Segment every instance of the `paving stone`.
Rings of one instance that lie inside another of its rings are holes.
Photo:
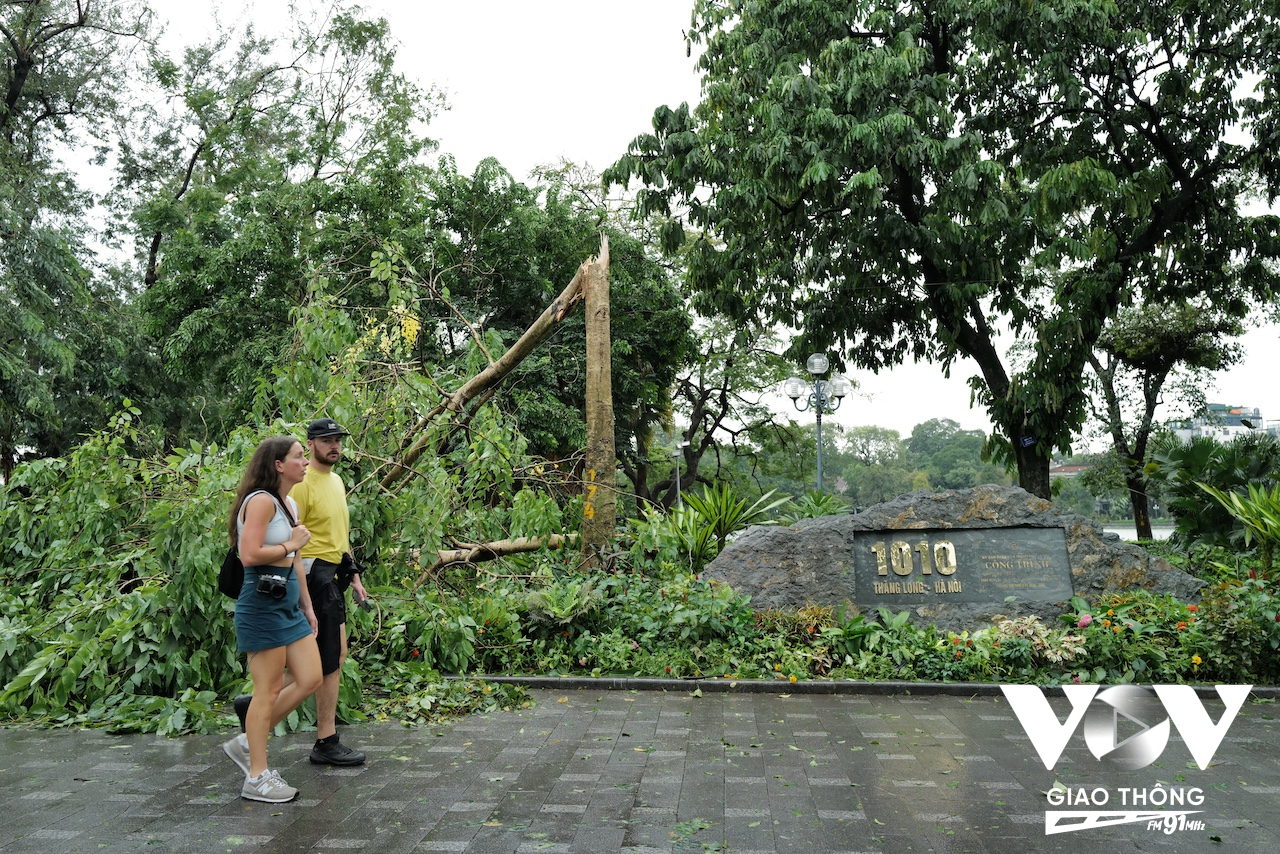
[[[1102,846],[1190,854],[1218,843],[1276,850],[1280,844],[1280,733],[1268,704],[1246,704],[1206,771],[1197,768],[1176,734],[1158,761],[1145,769],[1119,772],[1094,757],[1077,732],[1052,771],[1044,768],[1002,697],[736,693],[640,692],[602,688],[530,689],[538,705],[414,731],[387,723],[345,727],[343,740],[369,752],[370,762],[354,770],[312,766],[306,760],[312,739],[302,734],[272,739],[272,759],[303,796],[291,805],[256,804],[238,798],[239,771],[220,755],[225,734],[178,739],[0,727],[0,806],[7,809],[0,854],[157,851],[213,854],[244,846],[267,852],[553,852],[661,852],[712,849],[748,852],[971,852],[975,854],[1055,854]],[[1046,791],[1058,780],[1072,787],[1197,787],[1205,797],[1197,815],[1207,829],[1166,834],[1138,823],[1045,835]],[[1062,696],[1049,700],[1061,722],[1071,708]],[[1221,710],[1205,701],[1213,721]]]

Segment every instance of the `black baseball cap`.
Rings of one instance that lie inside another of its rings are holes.
[[[346,431],[335,421],[329,418],[322,418],[311,422],[308,426],[306,435],[308,440],[321,437],[340,436],[347,436],[351,434]]]

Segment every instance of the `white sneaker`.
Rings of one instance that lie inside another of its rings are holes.
[[[276,771],[268,769],[256,778],[247,778],[242,786],[241,797],[247,799],[271,803],[282,803],[291,801],[298,796],[298,790],[288,785],[279,775]]]
[[[221,745],[224,751],[240,768],[247,778],[250,770],[250,754],[246,736],[242,733]]]

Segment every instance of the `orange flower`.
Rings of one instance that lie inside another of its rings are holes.
[[[1193,604],[1187,606],[1187,610],[1193,613],[1198,612],[1199,609],[1197,605]]]
[[[1176,624],[1177,631],[1182,631],[1186,629],[1187,623],[1183,621],[1178,621]]]
[[[1105,627],[1109,627],[1112,625],[1110,620],[1106,619],[1102,620],[1102,625]]]
[[[1122,626],[1118,625],[1114,625],[1112,629],[1114,633],[1120,633],[1122,630]]]

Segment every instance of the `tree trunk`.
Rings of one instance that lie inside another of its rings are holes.
[[[6,437],[0,440],[0,483],[7,485],[10,483],[13,472],[16,466],[16,449],[13,443]]]
[[[1147,491],[1147,484],[1144,478],[1129,472],[1125,479],[1133,512],[1137,538],[1141,540],[1153,540],[1153,535],[1150,517],[1149,498]]]
[[[585,291],[586,331],[586,408],[587,442],[584,471],[585,497],[583,512],[582,551],[591,561],[613,538],[616,519],[616,458],[614,432],[614,416],[611,392],[611,351],[609,281],[609,251],[607,238],[602,237],[600,256],[588,266]]]
[[[1019,486],[1028,492],[1046,500],[1051,500],[1051,494],[1049,472],[1049,459],[1038,454],[1038,443],[1024,445],[1024,440],[1036,438],[1011,435],[1010,440],[1012,444],[1018,473]]]

